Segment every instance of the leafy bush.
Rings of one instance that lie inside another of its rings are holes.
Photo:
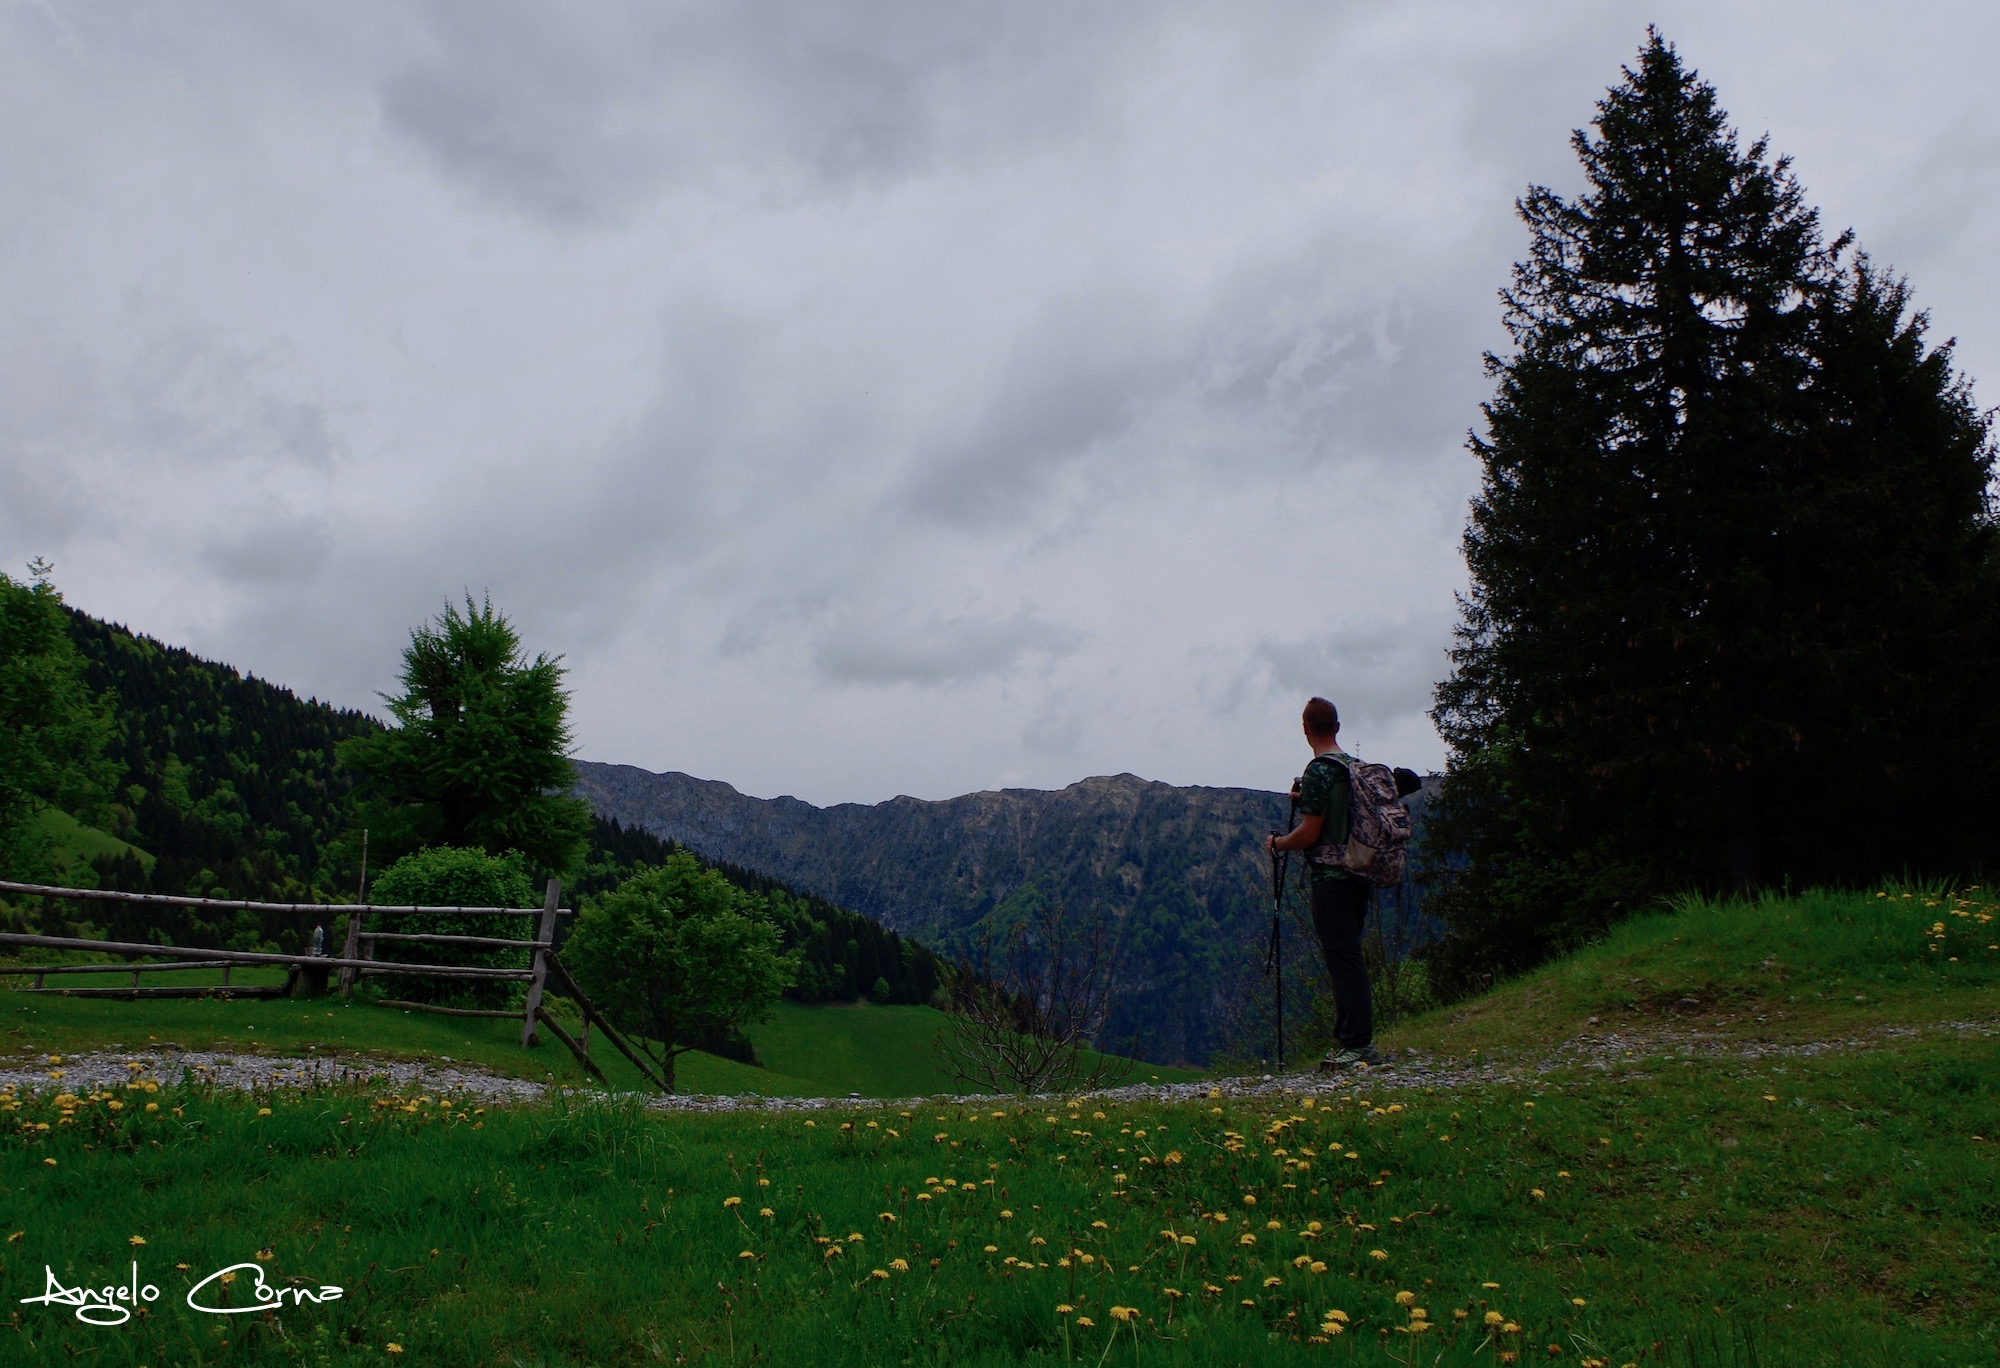
[[[405,855],[381,874],[369,892],[374,903],[444,906],[533,908],[542,903],[518,851],[495,856],[478,849],[440,846]],[[425,916],[374,916],[362,930],[497,937],[525,941],[532,939],[534,923],[531,918],[444,914]],[[519,998],[519,985],[512,983],[394,976],[381,981],[391,995],[419,1002],[457,1002],[487,1006],[507,1006]],[[390,941],[377,944],[375,958],[408,963],[467,965],[501,968],[527,968],[524,952],[499,947],[437,946]]]

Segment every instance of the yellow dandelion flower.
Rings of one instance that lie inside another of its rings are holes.
[[[907,1260],[901,1258],[897,1258],[890,1261],[889,1267],[894,1271],[900,1273],[906,1272],[910,1269]]]
[[[256,1115],[260,1117],[265,1117],[271,1115],[271,1109],[267,1107],[262,1107],[257,1110]]]
[[[836,1244],[829,1244],[823,1252],[823,1258],[829,1259],[844,1253],[843,1246]]]
[[[772,1218],[775,1214],[773,1209],[769,1207],[760,1207],[758,1214],[764,1218]]]
[[[1505,1319],[1503,1315],[1496,1311],[1489,1310],[1484,1314],[1483,1323],[1488,1326],[1497,1326],[1502,1324]]]
[[[1109,1308],[1109,1314],[1116,1320],[1123,1322],[1129,1322],[1135,1320],[1138,1315],[1138,1308],[1115,1305]]]
[[[890,1275],[886,1269],[876,1268],[871,1270],[869,1277],[875,1280],[887,1280]]]
[[[1531,1195],[1538,1200],[1545,1199],[1546,1195],[1545,1191],[1540,1188],[1535,1188],[1531,1190]]]
[[[1328,1267],[1326,1263],[1322,1261],[1315,1260],[1309,1266],[1309,1271],[1314,1274],[1322,1274],[1326,1272]]]
[[[1245,1193],[1242,1199],[1243,1205],[1247,1207],[1254,1207],[1257,1203],[1256,1195]]]
[[[1406,1290],[1396,1292],[1394,1299],[1399,1306],[1409,1307],[1415,1303],[1416,1297],[1413,1292]]]
[[[386,1352],[399,1355],[403,1353],[403,1347],[398,1342],[389,1342],[386,1346]]]
[[[1586,1299],[1579,1297],[1571,1298],[1572,1305],[1579,1308],[1585,1307],[1587,1304]]]
[[[990,1254],[997,1252],[997,1246],[990,1244],[988,1244],[983,1247],[983,1252]]]
[[[738,1258],[744,1260],[753,1259],[756,1257],[753,1251],[746,1249],[739,1253]]]
[[[1373,1249],[1369,1251],[1369,1258],[1379,1261],[1385,1260],[1389,1257],[1387,1251],[1380,1249]]]
[[[1239,1236],[1239,1245],[1246,1246],[1250,1246],[1255,1245],[1257,1241],[1255,1235],[1247,1232]]]
[[[1094,1321],[1087,1316],[1076,1316],[1075,1324],[1084,1328],[1094,1328]]]
[[[894,1223],[897,1219],[894,1213],[886,1212],[879,1213],[879,1219],[886,1223]]]
[[[739,1196],[730,1196],[723,1200],[722,1205],[724,1209],[729,1209],[737,1207],[742,1204],[742,1198]]]

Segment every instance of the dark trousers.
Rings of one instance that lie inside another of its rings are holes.
[[[1369,904],[1370,886],[1361,879],[1315,880],[1311,886],[1311,909],[1314,928],[1321,946],[1335,998],[1335,1036],[1342,1047],[1361,1049],[1372,1045],[1372,1001],[1368,970],[1362,947],[1362,937]]]

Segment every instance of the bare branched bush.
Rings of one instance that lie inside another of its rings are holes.
[[[1072,916],[1061,903],[1037,903],[998,935],[983,935],[970,954],[951,962],[943,975],[942,1004],[950,1021],[931,1043],[945,1070],[981,1091],[1030,1093],[1083,1091],[1117,1084],[1132,1069],[1133,1060],[1100,1053],[1092,1048],[1110,1012],[1114,983],[1114,934],[1102,915]]]

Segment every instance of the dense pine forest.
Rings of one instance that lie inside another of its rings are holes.
[[[382,728],[377,720],[357,710],[341,709],[69,609],[70,628],[90,690],[109,702],[116,723],[109,751],[121,771],[101,824],[131,849],[95,855],[73,869],[74,881],[133,891],[290,902],[351,901],[360,882],[360,848],[347,831],[347,806],[354,779],[334,762],[338,743]],[[888,1003],[928,1003],[936,986],[938,963],[929,950],[859,914],[734,865],[715,864],[732,883],[764,897],[789,949],[800,954],[800,977],[786,996],[804,1002],[869,998]],[[50,905],[36,912],[42,929],[85,929],[115,938],[243,948],[296,946],[309,931],[307,916],[216,914],[184,909],[91,908],[88,926],[72,918],[70,907]],[[604,892],[637,867],[660,862],[677,847],[659,837],[600,818],[593,823],[584,871],[569,886],[578,900]]]

